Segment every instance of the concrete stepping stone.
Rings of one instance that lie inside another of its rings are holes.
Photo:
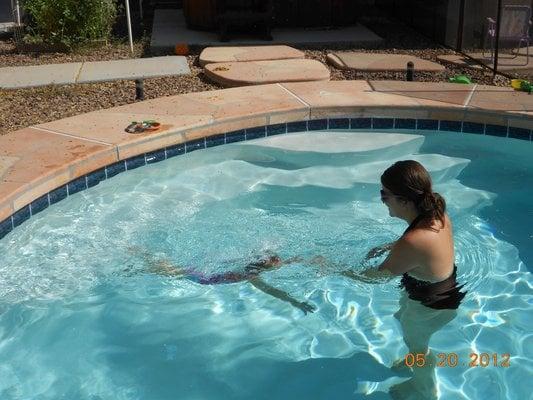
[[[217,83],[225,87],[230,87],[250,85],[256,85],[283,82],[326,81],[330,80],[330,73],[327,67],[318,61],[306,59],[289,59],[287,60],[277,60],[221,63],[213,63],[205,65],[205,72],[207,77]]]
[[[48,64],[44,65],[9,67],[0,68],[0,88],[12,89],[52,85],[98,82],[118,80],[128,80],[180,75],[190,73],[189,67],[186,58],[181,56],[161,57],[78,63]]]
[[[63,64],[52,64],[33,66],[5,67],[0,68],[0,88],[12,89],[29,87],[42,86],[54,84],[60,85],[65,84],[72,84],[76,82],[76,78],[82,66],[82,63],[65,63]]]
[[[426,60],[410,55],[375,53],[351,52],[337,52],[326,55],[329,63],[340,69],[373,72],[402,72],[406,70],[406,66],[409,61],[413,61],[416,71],[433,72],[440,72],[445,70],[445,67],[438,63]]]
[[[204,49],[200,55],[199,60],[200,65],[204,66],[210,63],[239,62],[248,61],[278,60],[281,59],[301,59],[305,58],[305,53],[291,47],[283,45],[275,46],[244,46],[238,47],[234,46],[220,47],[209,47]]]
[[[164,56],[162,57],[156,57],[133,59],[95,62],[84,62],[76,83],[83,83],[130,79],[153,78],[186,74],[191,73],[185,56]]]

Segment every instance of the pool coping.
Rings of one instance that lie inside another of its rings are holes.
[[[196,150],[233,142],[299,131],[333,129],[396,131],[404,129],[417,131],[432,130],[495,136],[533,143],[533,96],[507,88],[487,86],[393,81],[329,81],[262,85],[186,94],[160,98],[80,115],[22,129],[0,137],[0,239],[32,216],[64,198],[89,188],[122,172]],[[154,133],[128,134],[123,131],[131,120],[158,119],[163,127]]]

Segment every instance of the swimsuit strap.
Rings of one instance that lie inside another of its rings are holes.
[[[425,218],[425,215],[421,214],[414,219],[404,232],[404,234],[416,228],[416,225],[420,222]]]

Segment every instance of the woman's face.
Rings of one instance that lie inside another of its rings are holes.
[[[383,186],[380,191],[381,196],[381,200],[388,208],[390,217],[400,217],[403,215],[402,212],[405,207],[405,201],[399,196],[395,195],[389,190]]]

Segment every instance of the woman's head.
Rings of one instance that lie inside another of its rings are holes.
[[[382,200],[388,205],[392,215],[401,217],[402,207],[411,207],[418,215],[422,215],[430,219],[436,219],[444,223],[444,215],[446,207],[445,200],[437,193],[433,192],[431,177],[426,169],[419,162],[412,160],[406,160],[397,162],[383,172],[381,179],[381,183],[383,187],[382,194]]]

